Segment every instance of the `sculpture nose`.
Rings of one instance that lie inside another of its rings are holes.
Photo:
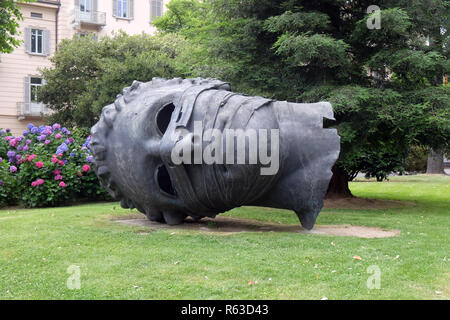
[[[150,140],[145,143],[145,149],[146,153],[153,157],[160,157],[160,140]]]

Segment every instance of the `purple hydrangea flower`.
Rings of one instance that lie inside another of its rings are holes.
[[[17,149],[18,151],[22,151],[23,150],[23,146],[18,146]]]
[[[41,135],[37,137],[37,139],[38,141],[42,141],[46,139],[46,136],[45,135]]]
[[[10,172],[12,173],[17,172],[17,167],[15,166],[10,166]]]
[[[58,147],[56,151],[56,154],[61,154],[69,150],[69,149],[66,143],[63,143],[59,146]]]
[[[38,127],[34,127],[31,129],[31,133],[36,134],[40,133],[39,132],[39,128]]]
[[[61,128],[60,124],[56,123],[54,124],[53,124],[52,128],[54,129],[52,130],[57,130]]]
[[[8,133],[11,131],[8,127],[6,130],[7,134]]]
[[[25,130],[23,132],[23,136],[27,136],[29,133],[29,131]]]
[[[3,129],[0,130],[0,135],[5,135],[6,133],[7,132]]]
[[[0,156],[0,163],[4,161],[3,160]]]
[[[0,186],[3,186],[4,185],[4,181],[0,181]]]
[[[27,145],[23,147],[23,151],[28,151],[29,149],[28,145]]]
[[[10,158],[12,158],[16,156],[16,152],[15,152],[11,150],[10,149],[7,153],[7,156]]]
[[[86,159],[87,162],[91,163],[93,160],[93,156],[87,156]]]
[[[17,154],[15,157],[16,161],[18,161],[23,157],[19,154]]]
[[[31,142],[32,142],[29,138],[26,142],[27,145],[31,144]]]

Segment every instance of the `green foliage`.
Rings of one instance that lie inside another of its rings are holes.
[[[133,80],[149,81],[154,77],[163,77],[170,78],[176,76],[175,67],[175,59],[182,47],[184,42],[180,37],[169,35],[154,37],[143,34],[130,37],[122,32],[112,37],[105,37],[98,41],[85,37],[63,40],[55,54],[51,59],[53,67],[42,70],[42,76],[46,79],[47,83],[40,92],[40,99],[56,112],[51,115],[49,122],[61,123],[67,126],[90,127],[98,120],[102,108],[115,100],[117,94],[121,92],[123,88],[130,85]]]
[[[450,132],[450,109],[449,90],[441,87],[442,75],[449,71],[449,50],[450,10],[450,2],[445,0],[385,0],[378,3],[381,11],[368,14],[367,9],[373,1],[324,0],[307,2],[292,0],[263,1],[249,0],[211,0],[203,1],[171,0],[167,14],[154,24],[164,34],[176,33],[186,38],[188,51],[182,54],[177,66],[187,76],[216,77],[231,83],[234,90],[282,100],[304,102],[331,101],[337,120],[335,124],[341,137],[342,147],[337,165],[344,169],[350,179],[359,171],[381,179],[391,172],[403,170],[410,147],[417,144],[447,150]],[[381,29],[369,29],[366,22],[380,14]]]
[[[14,49],[20,45],[21,41],[16,37],[20,34],[18,29],[19,27],[19,22],[23,20],[23,17],[19,5],[16,1],[12,0],[1,0],[0,3],[0,53],[11,53]],[[35,0],[22,0],[22,3],[32,2]]]
[[[88,149],[90,138],[86,139],[85,131],[77,129],[72,133],[56,124],[53,127],[49,126],[33,127],[29,125],[30,131],[24,132],[24,136],[14,137],[2,130],[0,140],[0,154],[2,158],[0,162],[0,205],[8,205],[21,204],[28,207],[42,207],[68,204],[79,198],[98,200],[108,199],[106,192],[101,188],[94,172],[91,167],[92,158]]]
[[[408,172],[412,172],[425,173],[426,171],[427,165],[428,151],[425,147],[417,145],[418,146],[412,146],[406,160],[407,163],[405,169]]]

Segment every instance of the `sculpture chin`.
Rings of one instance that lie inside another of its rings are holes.
[[[100,120],[92,129],[91,148],[94,156],[96,172],[102,184],[114,198],[121,199],[121,205],[126,208],[136,208],[153,221],[164,222],[172,225],[181,223],[189,216],[196,220],[206,217],[214,217],[218,214],[236,207],[245,205],[274,207],[296,211],[303,228],[312,229],[321,209],[331,176],[331,169],[339,154],[340,144],[336,129],[323,129],[323,118],[333,119],[331,104],[324,102],[308,104],[292,103],[248,96],[231,92],[230,84],[214,79],[175,79],[169,80],[154,78],[151,82],[141,83],[136,81],[119,96],[114,103],[104,108]],[[243,136],[235,136],[229,141],[230,132],[240,132]]]

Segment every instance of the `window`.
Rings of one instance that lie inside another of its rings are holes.
[[[128,0],[117,0],[117,16],[121,18],[128,18]]]
[[[85,12],[87,13],[91,12],[91,0],[79,0],[80,2],[80,10],[81,12]]]
[[[36,29],[32,29],[31,32],[31,52],[34,53],[42,54],[43,52],[43,30]]]
[[[38,93],[40,89],[41,86],[43,85],[42,80],[41,78],[37,78],[31,77],[30,80],[30,99],[29,101],[33,103],[38,103]]]
[[[43,18],[43,14],[41,13],[31,12],[31,17],[34,18],[38,18],[42,19]]]
[[[51,52],[51,42],[50,44],[51,38],[50,31],[48,30],[35,29],[32,27],[30,28],[25,28],[25,48],[27,53],[33,55],[49,55]]]
[[[150,17],[151,17],[150,21],[152,21],[154,20],[158,17],[162,16],[162,0],[151,0],[151,13]]]
[[[113,0],[113,16],[114,16],[118,18],[126,19],[130,20],[133,19],[134,4],[134,0]]]

